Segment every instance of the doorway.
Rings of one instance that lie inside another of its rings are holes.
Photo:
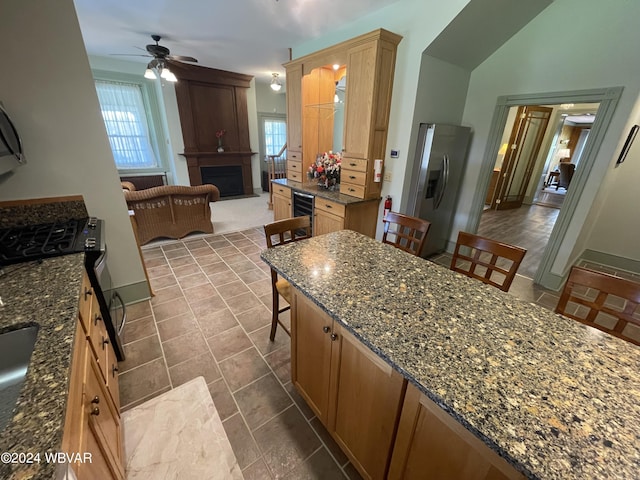
[[[529,278],[534,278],[578,164],[592,124],[595,119],[599,103],[583,104],[561,104],[546,106],[512,106],[502,136],[507,142],[501,144],[494,168],[494,173],[498,179],[482,214],[477,234],[526,248],[527,253],[517,273]],[[571,176],[561,169],[568,166]]]
[[[507,120],[511,109],[524,105],[543,105],[554,108],[555,112],[549,120],[549,125],[533,170],[521,208],[533,211],[555,211],[556,218],[552,221],[551,232],[545,240],[535,240],[536,248],[540,249],[540,242],[544,243],[541,253],[533,254],[530,258],[536,262],[527,276],[533,276],[534,282],[555,290],[562,285],[566,271],[572,262],[570,258],[580,227],[569,232],[571,221],[583,222],[590,207],[595,192],[583,190],[594,163],[598,149],[603,138],[622,90],[621,87],[574,92],[562,92],[499,97],[478,182],[486,188],[478,188],[474,197],[475,202],[468,223],[468,230],[479,232],[484,210],[491,193],[489,186],[495,174],[497,158],[504,143],[505,131],[511,133],[511,125],[507,126]],[[565,198],[559,208],[555,208],[534,204],[533,199],[539,197],[537,190],[542,188],[559,149],[557,124],[564,121],[563,113],[569,116],[570,111],[560,111],[560,107],[567,107],[580,108],[585,104],[600,104],[588,135],[577,135],[576,148],[580,150],[579,160],[580,166],[575,172],[571,182],[571,188],[565,188]],[[535,231],[527,215],[523,215],[520,232]],[[578,209],[578,201],[588,197],[589,202],[582,201]],[[501,238],[498,230],[498,239],[508,242],[508,238]],[[516,225],[514,220],[509,225]]]

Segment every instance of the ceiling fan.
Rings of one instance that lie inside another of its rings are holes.
[[[154,57],[148,64],[144,75],[145,78],[156,79],[156,72],[167,81],[176,82],[177,78],[169,69],[166,61],[189,62],[196,63],[199,61],[195,58],[190,56],[172,55],[169,49],[159,44],[162,37],[156,34],[150,36],[156,43],[146,45],[146,50],[149,55],[119,54],[125,56],[139,56]]]

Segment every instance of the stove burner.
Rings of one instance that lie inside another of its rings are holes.
[[[21,226],[0,230],[0,264],[7,264],[39,259],[47,257],[70,254],[85,251],[84,244],[85,239],[89,238],[94,239],[96,233],[95,225],[86,219],[72,219],[67,221],[27,226]]]

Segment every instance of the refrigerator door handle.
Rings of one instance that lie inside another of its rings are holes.
[[[438,208],[444,196],[445,191],[449,180],[449,159],[446,153],[443,157],[443,177],[442,186],[440,189],[438,197],[434,205],[434,209]]]

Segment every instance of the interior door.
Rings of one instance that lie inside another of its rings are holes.
[[[519,106],[509,142],[510,147],[506,152],[497,186],[497,195],[493,206],[498,210],[519,208],[523,202],[531,177],[552,110],[552,108],[537,106]]]

